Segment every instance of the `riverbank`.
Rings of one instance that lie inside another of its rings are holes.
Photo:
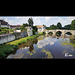
[[[16,40],[3,44],[0,45],[0,58],[5,58],[11,53],[17,50],[18,49],[18,45],[19,45],[28,41],[29,40],[33,39],[41,35],[43,35],[43,33],[40,33],[35,35],[22,38]]]

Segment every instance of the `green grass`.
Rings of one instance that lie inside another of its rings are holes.
[[[15,51],[19,48],[18,46],[23,43],[28,41],[29,40],[34,39],[34,38],[39,36],[42,35],[43,35],[43,33],[39,33],[41,34],[38,34],[31,36],[26,37],[15,40],[4,44],[0,44],[0,58],[5,58],[11,53]]]
[[[39,33],[41,34],[38,34],[31,36],[26,37],[13,41],[6,44],[12,44],[10,45],[14,44],[12,45],[17,45],[17,46],[22,43],[26,42],[30,39],[33,39],[38,36],[43,34],[44,33]]]

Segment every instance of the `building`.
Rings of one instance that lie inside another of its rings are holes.
[[[38,29],[38,34],[39,32],[43,32],[47,29],[42,25],[36,25],[36,26]]]
[[[10,29],[16,30],[14,29],[16,28],[20,28],[22,26],[20,25],[10,25]]]
[[[27,30],[28,37],[29,36],[33,35],[33,28],[29,26],[28,26],[24,28],[28,29]]]
[[[0,20],[0,27],[9,27],[10,29],[10,25],[8,24],[9,23],[3,20]]]

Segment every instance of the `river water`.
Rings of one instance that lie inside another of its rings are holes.
[[[30,40],[26,43],[22,43],[20,46],[19,44],[19,48],[16,52],[16,53],[8,55],[7,59],[74,59],[75,57],[75,37],[71,35],[71,36],[66,35],[64,36],[59,36],[59,37],[55,35],[55,36],[46,35],[42,35],[38,37],[33,40]]]

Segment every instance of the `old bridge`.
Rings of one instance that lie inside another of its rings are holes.
[[[63,34],[61,35],[65,35],[68,31],[69,32],[73,35],[75,35],[75,30],[63,30],[57,29],[59,30],[45,30],[46,34],[49,34],[47,33],[52,32],[54,36],[55,35],[57,34],[55,33],[59,31]]]

